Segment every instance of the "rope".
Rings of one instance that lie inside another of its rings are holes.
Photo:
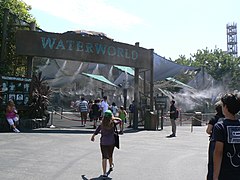
[[[192,115],[192,119],[196,120],[202,123],[205,122],[201,120],[193,116]]]
[[[75,121],[82,121],[80,119],[76,119],[70,118],[59,113],[55,111],[54,113],[60,116],[61,117],[62,117],[68,120]]]

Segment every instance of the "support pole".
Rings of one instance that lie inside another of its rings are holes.
[[[139,98],[139,68],[135,68],[134,84],[134,108],[135,106],[134,111],[134,116],[133,125],[133,129],[136,130],[138,129],[138,114]],[[138,42],[134,44],[136,45],[134,46],[139,47],[139,43]]]
[[[51,107],[51,113],[50,117],[51,119],[51,123],[50,128],[53,129],[56,127],[53,125],[53,115],[54,111],[52,105]]]
[[[151,62],[150,77],[150,111],[153,111],[154,107],[154,96],[153,98],[154,90],[154,82],[153,84],[154,78],[154,57],[153,55],[154,51],[153,49],[149,49],[151,50],[151,60],[150,64]]]
[[[28,78],[32,78],[33,68],[33,56],[28,56],[27,59],[27,76]],[[30,29],[31,31],[35,31],[36,27],[36,25],[33,21],[31,24],[30,22]]]
[[[127,107],[127,88],[124,88],[123,90],[124,104],[124,108],[126,111]]]

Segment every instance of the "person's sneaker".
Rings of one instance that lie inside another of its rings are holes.
[[[122,135],[123,135],[123,131],[119,131],[119,134]]]
[[[101,176],[104,178],[107,178],[108,177],[107,173]]]
[[[17,128],[14,128],[13,131],[17,133],[21,133],[20,132]]]
[[[177,137],[173,134],[170,135],[166,137],[169,137],[167,138],[175,137]]]
[[[112,165],[109,170],[109,171],[113,171],[114,164],[112,162]]]

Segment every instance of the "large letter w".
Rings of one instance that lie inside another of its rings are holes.
[[[55,43],[56,39],[54,38],[52,38],[52,42],[50,38],[47,38],[47,41],[45,37],[41,37],[42,41],[42,47],[45,49],[48,45],[50,49],[53,49],[53,47]]]

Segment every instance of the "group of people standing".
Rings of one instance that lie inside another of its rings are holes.
[[[93,122],[93,128],[95,129],[97,126],[97,122],[102,120],[104,116],[104,114],[107,110],[111,110],[112,113],[114,117],[118,117],[121,119],[120,128],[120,134],[123,134],[124,124],[125,123],[127,123],[127,118],[128,114],[126,110],[125,110],[123,106],[118,107],[114,101],[110,106],[108,103],[108,101],[107,96],[104,96],[102,100],[99,98],[93,101],[91,100],[89,100],[89,102],[83,97],[78,101],[75,102],[74,106],[80,113],[81,118],[81,122],[82,126],[85,126],[88,118],[89,118],[90,122]],[[129,126],[127,127],[131,127],[132,120],[131,116],[129,119],[131,120]]]

